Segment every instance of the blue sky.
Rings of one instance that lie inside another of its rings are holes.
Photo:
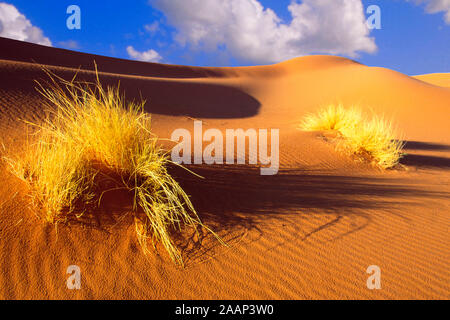
[[[231,66],[267,64],[295,56],[322,53],[346,56],[368,65],[387,67],[410,75],[437,72],[450,72],[450,0],[349,0],[293,1],[296,5],[288,8],[292,0],[236,0],[212,1],[206,6],[207,1],[183,0],[165,0],[101,1],[73,0],[43,1],[15,0],[5,2],[14,6],[32,25],[42,31],[42,37],[48,38],[53,46],[69,48],[78,51],[128,59],[152,60],[165,63],[206,66]],[[362,1],[363,11],[370,5],[378,5],[381,10],[381,29],[369,30],[367,35],[360,18],[358,6]],[[81,30],[69,30],[66,26],[67,6],[77,4],[81,10]],[[255,1],[261,5],[262,11],[254,8]],[[327,3],[331,5],[315,7],[318,2]],[[293,22],[292,12],[299,15]],[[0,9],[0,19],[6,19]],[[343,21],[341,17],[351,17]],[[225,5],[234,2],[234,6]],[[3,28],[8,25],[4,21]]]

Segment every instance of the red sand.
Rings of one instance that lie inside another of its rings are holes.
[[[122,299],[432,299],[450,299],[449,245],[450,207],[450,128],[449,124],[450,92],[447,74],[410,77],[387,69],[368,67],[344,58],[329,56],[308,56],[269,66],[229,68],[201,68],[136,62],[89,55],[0,38],[0,123],[1,137],[6,149],[20,149],[24,130],[19,118],[38,120],[43,117],[42,99],[35,90],[33,80],[45,80],[46,76],[35,62],[51,65],[50,70],[69,79],[81,65],[79,79],[93,79],[93,59],[98,65],[103,83],[116,85],[119,80],[128,97],[147,99],[146,110],[152,113],[154,131],[160,138],[168,138],[175,128],[193,129],[193,119],[203,119],[205,128],[280,128],[280,173],[275,176],[259,176],[259,170],[249,166],[195,166],[190,168],[207,179],[199,179],[185,173],[177,173],[177,177],[197,209],[201,218],[230,244],[231,248],[220,246],[212,236],[206,236],[202,248],[195,248],[191,242],[183,251],[186,267],[179,269],[170,261],[162,248],[158,247],[159,254],[144,256],[137,242],[133,224],[126,218],[118,219],[130,209],[126,203],[111,201],[104,214],[83,224],[53,226],[42,223],[35,215],[37,208],[30,207],[25,186],[1,164],[0,209],[0,298],[5,299]],[[296,129],[303,116],[327,104],[335,102],[366,107],[393,119],[408,141],[403,169],[383,171],[353,160],[337,152],[314,133],[306,133]],[[81,267],[82,290],[66,289],[67,267],[74,264]],[[380,265],[382,290],[369,290],[366,286],[368,265]]]

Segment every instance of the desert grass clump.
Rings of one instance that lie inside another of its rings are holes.
[[[346,108],[341,105],[332,105],[327,108],[321,110],[316,114],[310,114],[305,117],[301,125],[301,129],[308,131],[332,131],[335,135],[338,147],[356,156],[361,159],[365,159],[375,163],[382,168],[391,168],[397,165],[402,155],[402,151],[404,144],[401,140],[396,139],[397,134],[391,122],[380,116],[375,115],[371,118],[364,115],[361,110],[355,107],[350,108]]]
[[[307,114],[303,120],[301,126],[302,129],[308,131],[332,131],[339,132],[346,128],[353,127],[357,126],[357,124],[363,122],[362,115],[360,110],[356,108],[350,108],[346,109],[341,105],[331,105],[327,108],[321,109],[318,113],[314,114]]]
[[[138,239],[145,252],[149,251],[148,246],[160,241],[174,262],[182,264],[182,257],[171,236],[171,232],[181,229],[182,225],[195,228],[203,227],[210,231],[200,220],[188,196],[168,172],[167,167],[172,164],[167,154],[158,143],[158,139],[150,131],[150,115],[143,110],[144,103],[126,103],[117,86],[104,89],[98,80],[92,84],[68,81],[52,76],[52,83],[48,86],[39,85],[39,91],[46,99],[49,110],[47,117],[40,123],[29,123],[34,129],[30,135],[24,153],[19,156],[6,158],[13,172],[28,184],[35,204],[42,209],[44,220],[51,223],[57,223],[65,220],[70,213],[80,214],[79,207],[88,208],[93,205],[99,204],[104,193],[109,191],[100,189],[97,181],[114,180],[114,190],[122,189],[133,195],[133,212]]]

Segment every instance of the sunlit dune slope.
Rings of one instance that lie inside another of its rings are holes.
[[[434,73],[432,74],[427,74],[414,76],[414,78],[418,79],[422,81],[427,82],[434,85],[444,87],[450,87],[450,73]]]

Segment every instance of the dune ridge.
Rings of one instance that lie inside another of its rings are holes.
[[[121,299],[382,299],[448,299],[450,295],[449,283],[450,241],[448,234],[450,223],[450,139],[448,121],[450,90],[424,81],[427,76],[410,77],[388,69],[365,66],[345,58],[326,56],[302,57],[270,66],[226,68],[174,66],[122,60],[79,53],[0,38],[0,135],[6,149],[20,149],[26,132],[20,119],[41,119],[44,115],[42,99],[34,89],[34,81],[47,79],[37,63],[45,64],[51,71],[64,78],[71,78],[80,67],[78,79],[92,81],[96,61],[103,84],[120,84],[129,99],[146,98],[146,111],[152,113],[152,128],[159,137],[167,139],[176,128],[193,129],[193,119],[203,120],[204,129],[217,128],[223,132],[229,128],[280,128],[280,171],[277,176],[260,177],[258,168],[247,165],[197,165],[189,168],[206,178],[201,180],[177,171],[172,172],[188,194],[202,220],[216,231],[232,248],[223,247],[206,234],[200,248],[192,241],[183,246],[186,268],[175,267],[159,248],[160,255],[143,256],[134,235],[135,230],[119,197],[112,194],[99,214],[85,217],[83,223],[72,223],[55,228],[41,223],[28,203],[26,187],[1,164],[0,209],[0,298],[5,299]],[[339,153],[315,132],[305,132],[296,129],[304,115],[334,102],[364,106],[394,119],[407,140],[402,170],[383,171]],[[81,267],[82,290],[66,289],[66,268],[73,263]],[[382,273],[382,290],[370,290],[366,288],[367,267],[374,264],[380,266]]]

